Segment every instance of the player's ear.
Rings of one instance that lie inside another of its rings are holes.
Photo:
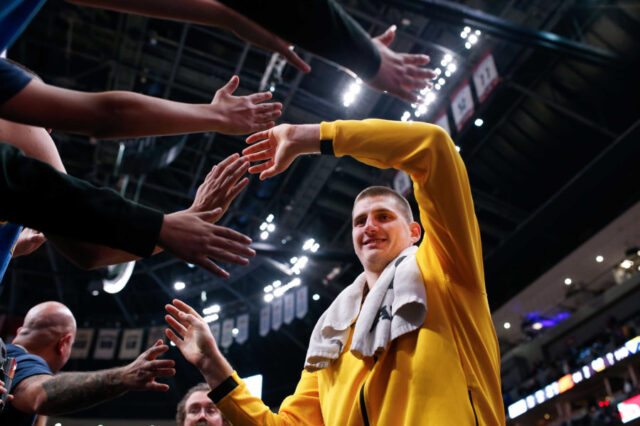
[[[413,222],[409,224],[409,226],[411,235],[411,239],[412,243],[415,243],[419,241],[422,234],[422,229],[419,223],[415,222]]]

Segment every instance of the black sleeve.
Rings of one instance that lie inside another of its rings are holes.
[[[261,25],[278,36],[315,54],[349,69],[365,80],[375,77],[380,65],[380,54],[368,35],[356,21],[352,18],[333,0],[220,0],[224,4]]]
[[[145,257],[151,255],[157,242],[164,215],[156,210],[142,206],[127,200],[111,189],[97,187],[85,181],[59,172],[49,165],[36,159],[26,157],[19,149],[7,143],[0,143],[0,218],[39,230],[78,240],[107,246],[123,250],[138,256]]]

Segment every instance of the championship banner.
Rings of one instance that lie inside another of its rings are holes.
[[[284,323],[289,324],[293,321],[294,315],[294,311],[295,297],[293,293],[289,292],[284,295],[284,312],[283,317]]]
[[[168,326],[154,326],[149,328],[145,348],[149,348],[153,345],[159,340],[165,341],[165,331]]]
[[[89,352],[93,338],[94,332],[94,328],[80,328],[82,329],[77,329],[76,336],[71,352],[70,357],[72,359],[84,359],[88,358]]]
[[[270,306],[268,305],[261,308],[260,313],[259,330],[259,334],[263,337],[267,335],[270,329]]]
[[[236,322],[236,326],[238,329],[238,333],[235,337],[236,342],[240,344],[244,343],[248,339],[249,333],[249,314],[244,314],[237,317]]]
[[[466,79],[453,95],[451,98],[452,102],[451,107],[457,131],[461,129],[466,122],[474,114],[474,107],[471,89],[468,79]]]
[[[96,345],[94,352],[94,359],[110,360],[114,358],[116,349],[116,344],[120,329],[100,329],[98,335]]]
[[[308,311],[308,288],[305,286],[301,286],[296,292],[296,317],[301,319],[305,316]]]
[[[228,318],[223,321],[222,326],[222,334],[220,343],[223,348],[228,348],[233,342],[233,338],[234,318]]]
[[[451,131],[447,114],[446,113],[446,109],[445,109],[438,115],[433,124],[434,124],[444,129],[447,133],[447,134],[451,135]]]
[[[272,318],[271,325],[273,330],[276,331],[279,329],[282,324],[282,314],[283,302],[282,298],[278,297],[273,300],[272,305]]]
[[[220,321],[216,321],[214,322],[209,324],[209,327],[213,337],[216,343],[220,342],[220,334],[221,328]]]
[[[134,359],[141,353],[143,336],[143,329],[128,329],[124,330],[123,336],[121,342],[118,358],[123,360]]]
[[[494,59],[490,51],[487,51],[483,56],[479,63],[475,66],[472,73],[474,85],[479,102],[484,102],[488,96],[497,84],[498,82],[498,74]]]

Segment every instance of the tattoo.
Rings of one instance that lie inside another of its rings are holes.
[[[117,368],[92,372],[76,372],[62,373],[54,376],[41,384],[46,394],[46,400],[41,407],[41,414],[51,415],[78,411],[116,397],[126,392],[122,378],[122,369]]]

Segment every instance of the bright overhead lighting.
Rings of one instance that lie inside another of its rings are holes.
[[[477,36],[481,35],[481,31],[479,30],[475,30],[475,35],[477,35]]]
[[[290,261],[291,264],[295,264],[297,262],[298,258],[294,256],[294,257],[291,258]]]
[[[204,302],[207,300],[207,295],[206,291],[201,291],[201,301]]]
[[[441,78],[438,80],[438,84],[441,86],[443,86],[446,82],[447,81],[443,78]]]
[[[456,145],[455,144],[455,148],[457,152],[460,152],[461,150],[460,146]]]
[[[176,281],[174,284],[174,288],[176,291],[180,291],[184,289],[186,286],[186,284],[182,281]]]
[[[219,319],[219,315],[217,314],[210,314],[212,315],[207,315],[202,319],[207,323],[209,323],[217,321]]]
[[[275,224],[271,223],[269,225],[268,223],[267,230],[269,232],[274,232],[276,228]]]
[[[357,96],[361,90],[361,81],[358,77],[355,82],[350,85],[348,89],[343,96],[343,106],[348,107],[354,102]]]
[[[302,249],[303,248],[304,251],[311,249],[311,248],[315,243],[315,241],[312,237],[311,239],[307,239],[303,245]]]
[[[470,32],[471,30],[472,29],[468,26],[465,26],[464,29],[465,32]]]
[[[315,243],[310,249],[310,251],[315,253],[316,252],[317,252],[320,246],[319,243]]]
[[[406,122],[410,117],[411,113],[408,111],[404,111],[403,115],[401,117],[401,121]]]
[[[465,44],[465,48],[467,49],[471,49],[472,45],[470,42],[466,42]]]
[[[239,334],[239,329],[237,328],[233,328],[232,331],[232,335],[236,336],[237,335]]]
[[[434,71],[434,72],[437,76],[441,74],[441,72],[442,72],[440,68],[436,68]]]
[[[463,31],[460,33],[460,37],[463,39],[465,39],[468,35],[469,34],[465,31]]]
[[[103,289],[106,293],[115,294],[121,291],[127,284],[133,272],[136,261],[132,261],[124,264],[112,265],[106,267],[110,273],[115,271],[115,276],[112,278],[104,278],[102,281],[103,285]]]
[[[266,240],[268,238],[269,234],[267,231],[263,231],[262,233],[261,231],[260,237],[262,240]]]
[[[274,295],[270,293],[264,295],[264,301],[268,303],[272,301],[274,297]]]
[[[511,328],[511,324],[509,322],[505,322],[503,325],[503,326],[505,329],[509,329]]]
[[[190,268],[194,268],[195,266],[195,265],[191,263],[187,263],[187,266]]]
[[[203,309],[203,311],[202,311],[204,315],[208,315],[216,313],[219,313],[221,309],[220,305],[216,304],[215,304],[208,306],[209,307]]]
[[[468,39],[471,44],[473,44],[477,43],[478,39],[478,36],[474,34],[471,34]]]
[[[264,291],[265,293],[269,293],[273,291],[273,286],[269,285],[268,285],[264,287]]]
[[[634,262],[628,259],[626,259],[622,261],[619,266],[624,269],[629,269],[633,266]]]
[[[280,287],[282,283],[281,282],[280,280],[277,280],[272,283],[272,284],[274,288],[276,288]]]
[[[571,285],[572,283],[572,279],[570,278],[565,278],[564,280],[564,284],[567,285]]]
[[[599,256],[596,256],[595,260],[597,261],[595,262],[602,263],[604,261],[604,257],[600,255],[598,255]]]
[[[452,73],[456,72],[457,70],[457,65],[455,63],[451,63],[447,66],[447,70]]]
[[[441,85],[439,84],[435,84],[435,86],[434,86],[436,90],[440,90],[441,89]]]
[[[273,222],[274,218],[274,215],[273,214],[269,214],[266,219],[266,222],[269,223]]]
[[[446,55],[445,53],[443,60],[445,60],[447,63],[451,61],[452,60],[452,56],[451,55],[447,53]]]
[[[260,226],[259,230],[263,231],[267,230],[268,226],[269,225],[265,222],[263,222]]]
[[[535,322],[532,326],[533,329],[535,330],[539,330],[543,328],[543,327],[542,323],[538,322]]]
[[[93,290],[91,294],[93,295],[91,296],[97,296],[99,295],[99,291],[97,290]]]
[[[474,125],[477,127],[481,127],[484,124],[483,119],[479,118],[478,118],[474,121]]]
[[[313,294],[312,298],[314,301],[318,301],[320,298],[319,294],[315,293],[317,294]]]
[[[451,76],[451,72],[448,70],[446,71],[445,72],[445,77],[449,77]]]

